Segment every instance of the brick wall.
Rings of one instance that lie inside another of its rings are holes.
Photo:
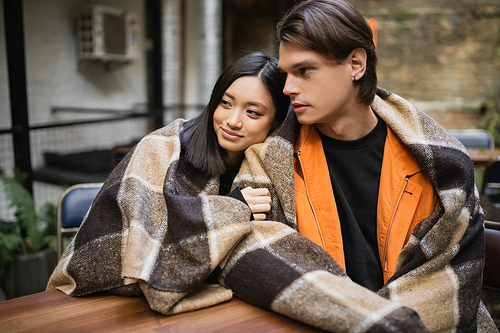
[[[379,85],[394,92],[411,101],[432,116],[447,128],[463,128],[472,127],[486,98],[500,82],[500,0],[431,0],[411,1],[375,0],[369,1],[353,0],[349,1],[367,17],[377,19],[379,23],[378,36],[379,76]]]

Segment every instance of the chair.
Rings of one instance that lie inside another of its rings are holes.
[[[57,252],[58,260],[61,256],[63,251],[63,234],[77,232],[85,216],[98,192],[99,192],[103,184],[101,183],[85,183],[74,185],[65,190],[61,195],[58,201],[57,208]]]
[[[449,130],[449,132],[459,140],[466,148],[475,149],[481,148],[486,149],[494,149],[494,139],[492,135],[489,131],[481,129],[465,129],[463,130]]]
[[[500,255],[500,223],[498,222],[485,221],[485,265],[483,273],[483,288],[487,290],[493,291],[500,294],[500,267],[498,264],[498,259]]]
[[[500,161],[498,161],[493,163],[486,168],[484,172],[483,180],[481,188],[481,194],[486,196],[493,202],[500,203],[500,194],[496,193],[495,189],[500,189]]]

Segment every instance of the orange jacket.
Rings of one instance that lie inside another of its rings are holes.
[[[439,203],[438,197],[429,178],[425,175],[409,150],[387,126],[387,135],[381,172],[377,214],[377,233],[379,253],[384,273],[384,283],[394,274],[399,254],[409,239],[413,229],[420,221],[429,216]],[[327,164],[321,140],[314,125],[303,125],[301,129],[294,151],[295,193],[298,229],[300,233],[326,250],[345,271],[345,264],[341,232],[341,228]]]

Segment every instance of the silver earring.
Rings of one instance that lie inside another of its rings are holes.
[[[356,77],[353,77],[353,81],[355,84],[356,81]]]

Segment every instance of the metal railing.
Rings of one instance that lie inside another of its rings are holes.
[[[138,140],[155,128],[154,121],[159,112],[137,112],[133,110],[121,112],[114,110],[98,110],[61,108],[54,112],[66,111],[86,114],[86,118],[74,121],[61,121],[35,125],[29,127],[30,145],[30,150],[22,153],[29,155],[24,157],[31,160],[32,174],[36,174],[36,170],[46,167],[46,154],[57,154],[61,155],[97,151],[105,151],[121,145],[128,145]],[[14,142],[13,138],[15,129],[0,129],[0,176],[13,176],[15,165]],[[65,187],[52,182],[40,181],[33,177],[32,189],[36,204],[40,206],[47,201],[55,202]],[[9,207],[3,191],[2,185],[0,182],[0,220],[13,220],[14,212]],[[91,171],[97,169],[91,165],[86,165],[87,169]],[[99,163],[106,163],[106,161],[99,161]]]

